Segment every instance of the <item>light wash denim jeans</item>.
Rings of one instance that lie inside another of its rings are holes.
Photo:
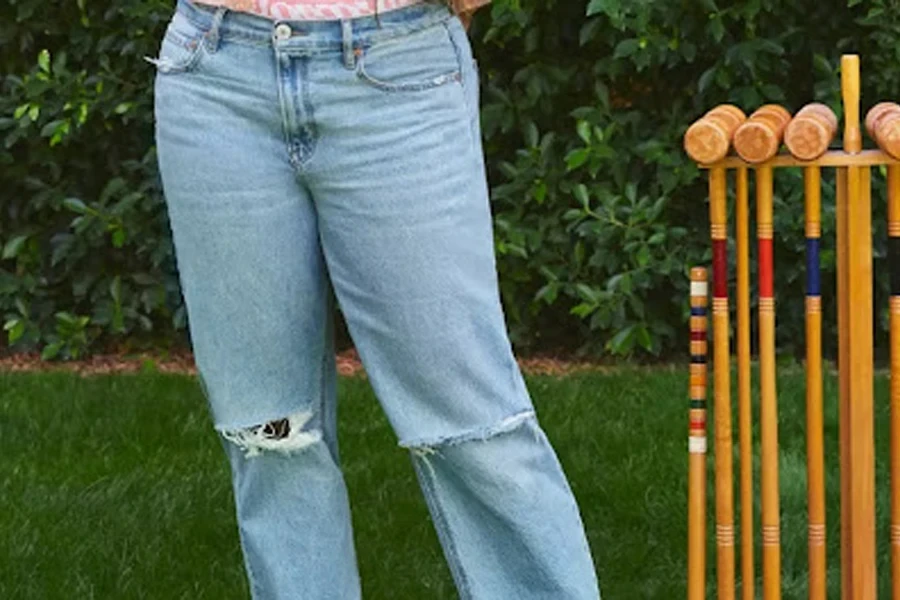
[[[374,390],[402,446],[408,450],[461,599],[483,600],[597,600],[599,587],[579,511],[559,462],[539,423],[509,342],[498,290],[491,215],[479,126],[477,69],[462,22],[446,6],[432,2],[351,20],[279,23],[263,17],[178,1],[155,63],[155,111],[158,155],[199,379],[231,468],[239,534],[252,596],[256,599],[354,600],[361,596],[347,495],[338,454],[333,316],[337,301]]]

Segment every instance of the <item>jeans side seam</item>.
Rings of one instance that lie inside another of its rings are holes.
[[[521,371],[515,356],[514,351],[510,341],[510,353],[508,357],[508,365],[512,388],[511,386],[512,394],[516,395],[523,394],[528,396],[528,404],[533,408],[533,402],[530,397],[530,392],[521,377]],[[537,420],[536,414],[534,419]]]
[[[250,562],[249,556],[247,554],[247,548],[244,542],[244,536],[243,529],[239,526],[239,540],[240,546],[245,556],[246,571],[248,578],[248,582],[252,598],[256,598],[261,597],[261,591]]]
[[[244,566],[251,598],[255,599],[261,597],[259,585],[251,564],[251,556],[248,552],[238,501],[236,494],[233,497],[235,504],[235,512],[238,535],[239,546],[242,553]],[[226,457],[231,464],[230,453],[233,449],[228,441],[219,436],[219,440],[222,445]],[[233,471],[232,476],[232,484],[236,490],[236,476]],[[234,465],[230,464],[231,468],[234,469]]]
[[[413,463],[422,483],[422,488],[426,501],[432,508],[432,512],[435,529],[439,537],[443,540],[446,550],[447,563],[454,579],[460,596],[460,600],[473,600],[473,595],[462,565],[460,556],[435,485],[431,478],[430,468],[422,468],[420,461],[429,460],[425,458],[419,458],[413,455]]]
[[[324,330],[322,353],[323,355],[320,370],[319,382],[320,398],[319,417],[326,445],[332,453],[332,457],[336,465],[340,468],[340,458],[336,427],[328,433],[335,435],[333,439],[324,435],[326,431],[326,425],[331,426],[331,420],[326,424],[325,419],[333,416],[336,422],[337,415],[328,410],[327,403],[329,399],[326,394],[326,379],[329,368],[329,360],[335,360],[331,348],[330,341],[333,335],[333,300],[330,285],[326,283],[325,319],[326,323]],[[337,407],[332,405],[331,410],[336,412]]]
[[[441,22],[453,47],[456,58],[459,77],[456,82],[461,93],[462,97],[462,101],[465,108],[466,127],[472,152],[478,153],[478,141],[472,124],[473,110],[477,110],[477,107],[473,107],[469,100],[470,91],[469,86],[474,83],[466,80],[467,67],[464,63],[463,54],[458,42],[450,25],[452,17]]]

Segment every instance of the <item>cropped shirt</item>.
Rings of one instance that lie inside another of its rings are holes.
[[[247,12],[273,19],[296,20],[318,20],[348,18],[353,18],[378,14],[415,4],[424,0],[194,0],[208,5],[223,6],[236,11]],[[492,0],[443,0],[455,14],[468,16],[478,8],[487,4]]]

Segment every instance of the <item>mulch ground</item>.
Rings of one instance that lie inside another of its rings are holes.
[[[148,369],[167,373],[196,374],[196,366],[191,352],[186,350],[168,352],[164,355],[150,352],[139,352],[108,354],[99,354],[80,360],[61,361],[57,360],[47,361],[41,360],[39,353],[20,353],[0,357],[0,372],[37,372],[66,371],[78,373],[84,376],[98,374],[138,372]],[[518,360],[523,372],[530,374],[561,375],[579,371],[591,370],[596,371],[605,367],[599,363],[558,357],[527,357]],[[356,375],[365,376],[364,370],[355,349],[339,353],[336,358],[338,370],[341,375]]]

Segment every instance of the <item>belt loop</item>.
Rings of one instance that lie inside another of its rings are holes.
[[[218,50],[220,39],[220,31],[222,22],[226,13],[229,9],[224,6],[218,6],[212,18],[212,23],[210,28],[206,35],[207,40],[207,44],[209,51],[214,53]]]
[[[352,21],[349,19],[341,19],[342,36],[343,52],[344,64],[346,68],[351,69],[355,67],[355,54],[353,50],[353,36]]]

